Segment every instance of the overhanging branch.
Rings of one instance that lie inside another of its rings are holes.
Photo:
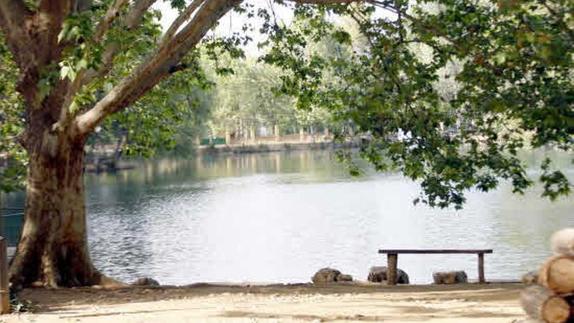
[[[125,78],[91,109],[76,117],[76,122],[80,132],[86,134],[90,132],[104,119],[108,116],[123,109],[133,103],[154,86],[171,73],[185,55],[198,44],[205,35],[218,21],[221,17],[235,6],[240,4],[243,0],[194,0],[179,16],[168,30],[157,50],[140,64],[129,76]],[[368,0],[363,1],[353,0],[291,0],[298,3],[317,4],[347,4],[355,2],[372,2]],[[151,5],[155,0],[141,0],[134,5],[145,3]],[[190,22],[185,23],[191,18]]]
[[[80,87],[91,82],[96,78],[100,78],[108,74],[111,70],[113,66],[113,61],[117,53],[120,48],[120,44],[113,42],[106,47],[102,56],[102,62],[97,70],[88,70],[82,78]],[[124,29],[131,30],[137,28],[143,16],[146,12],[157,0],[137,0],[132,6],[121,22]],[[123,0],[117,0],[118,2]]]
[[[197,45],[205,35],[218,21],[223,15],[239,4],[242,0],[210,0],[200,7],[190,21],[171,40],[167,42],[165,47],[159,49],[152,55],[142,62],[129,76],[125,78],[91,109],[76,117],[76,124],[81,134],[88,134],[103,120],[108,116],[123,109],[133,103],[169,74],[187,53]]]
[[[368,2],[364,0],[288,0],[288,1],[297,3],[302,4],[313,4],[317,5],[336,4],[348,4],[356,2]]]
[[[193,0],[186,8],[174,21],[163,36],[161,43],[165,43],[172,39],[178,30],[192,15],[206,0]]]
[[[130,1],[128,0],[115,0],[113,4],[109,7],[104,16],[101,20],[97,25],[95,29],[94,36],[93,38],[96,43],[101,41],[113,22],[119,15],[119,13],[122,7]]]

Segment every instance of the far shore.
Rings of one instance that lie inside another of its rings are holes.
[[[509,322],[524,317],[518,301],[523,284],[513,283],[467,284],[449,285],[416,285],[390,286],[374,283],[339,283],[316,286],[311,284],[275,284],[269,285],[247,284],[211,284],[203,283],[186,286],[130,287],[110,289],[84,288],[62,289],[25,289],[19,293],[19,299],[32,301],[31,313],[13,314],[0,317],[1,322],[212,322],[331,322],[354,321],[414,322],[418,321],[441,322]]]
[[[197,154],[246,154],[255,153],[278,152],[288,151],[307,150],[339,149],[346,148],[357,148],[359,143],[351,141],[340,143],[341,142],[323,141],[318,141],[316,142],[269,142],[251,143],[226,145],[226,144],[210,146],[200,146],[196,148]]]
[[[272,142],[250,142],[230,145],[224,144],[208,146],[204,145],[195,147],[194,151],[198,156],[207,155],[227,155],[250,154],[280,152],[319,150],[348,149],[358,148],[358,142],[354,141],[338,142],[331,141],[301,142],[286,142],[282,141]],[[85,167],[85,171],[89,173],[94,173],[113,172],[133,169],[137,167],[136,163],[129,159],[121,159],[116,160],[111,156],[115,155],[109,151],[90,152],[91,156],[97,156],[97,163],[94,162],[94,157],[87,160]]]

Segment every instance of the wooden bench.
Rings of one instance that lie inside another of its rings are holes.
[[[479,283],[485,283],[484,266],[484,254],[488,254],[494,251],[491,249],[382,249],[378,251],[381,254],[387,254],[387,283],[390,285],[396,285],[397,281],[397,273],[398,255],[401,254],[478,254],[478,279]]]

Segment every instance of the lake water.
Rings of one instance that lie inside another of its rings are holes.
[[[492,193],[469,192],[467,205],[462,211],[433,209],[411,204],[419,189],[416,184],[396,174],[372,174],[359,178],[350,177],[343,166],[335,161],[333,151],[299,151],[293,152],[209,157],[205,156],[190,160],[160,160],[142,163],[138,168],[116,174],[86,175],[90,249],[97,267],[107,274],[128,282],[142,276],[152,277],[164,284],[187,284],[197,282],[306,282],[320,267],[333,267],[364,281],[370,266],[387,264],[385,256],[377,253],[379,248],[493,248],[495,253],[485,256],[486,279],[519,279],[522,274],[537,267],[550,254],[548,238],[556,229],[574,225],[574,197],[552,203],[539,198],[540,188],[533,188],[524,196],[513,195],[507,184]],[[398,266],[409,274],[412,282],[427,283],[432,280],[432,272],[440,270],[465,270],[471,279],[477,278],[476,255],[401,255]],[[572,156],[547,151],[566,168],[569,177],[574,177],[574,169],[570,163]],[[539,163],[545,153],[526,153],[523,158],[533,165]]]

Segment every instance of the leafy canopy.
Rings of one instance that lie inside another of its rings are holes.
[[[299,5],[294,7],[296,28],[281,26],[269,20],[270,49],[263,59],[290,72],[281,87],[283,92],[297,97],[301,107],[318,105],[327,106],[342,121],[351,120],[366,137],[359,153],[381,171],[397,169],[423,186],[421,196],[415,201],[441,207],[453,206],[460,208],[465,200],[464,192],[471,189],[486,191],[494,189],[501,179],[511,181],[515,193],[521,193],[533,183],[517,155],[519,150],[546,147],[571,152],[574,140],[574,69],[574,2],[565,0],[492,1],[444,0],[433,1],[421,0],[412,1],[391,0],[322,6]],[[544,187],[543,196],[553,199],[570,192],[572,184],[561,170],[555,169],[550,158],[542,162],[539,179]],[[345,56],[329,56],[305,53],[309,42],[326,38],[332,39],[348,49]],[[358,43],[336,20],[341,16],[351,18],[359,28],[364,41]]]

